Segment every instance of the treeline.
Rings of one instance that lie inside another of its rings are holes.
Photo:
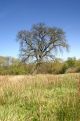
[[[65,61],[64,61],[60,59],[56,59],[52,62],[45,62],[38,64],[25,64],[18,61],[13,62],[12,64],[0,65],[0,75],[18,75],[33,74],[37,73],[40,74],[57,74],[72,73],[79,73],[80,71],[80,62],[79,58],[78,60],[75,58],[69,58]]]

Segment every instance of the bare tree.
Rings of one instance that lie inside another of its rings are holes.
[[[54,27],[49,27],[46,25],[42,23],[37,24],[33,25],[30,31],[25,30],[18,32],[17,39],[20,43],[20,56],[22,60],[22,61],[27,62],[28,60],[32,60],[29,58],[33,57],[31,58],[38,63],[40,63],[51,58],[52,59],[54,59],[55,56],[55,52],[59,51],[57,50],[62,50],[62,48],[64,48],[68,49],[68,47],[69,47],[65,37],[65,33],[62,29]]]

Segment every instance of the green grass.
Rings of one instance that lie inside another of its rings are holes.
[[[43,75],[27,76],[23,76],[19,77],[15,76],[4,76],[0,78],[0,121],[80,121],[80,105],[79,88],[80,84],[79,86],[80,75],[78,74],[67,74],[65,75],[59,75],[61,76],[55,75],[57,76],[51,75]]]

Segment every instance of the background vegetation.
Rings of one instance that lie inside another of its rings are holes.
[[[80,72],[80,62],[79,58],[78,60],[75,58],[69,58],[65,61],[62,60],[57,58],[58,59],[53,60],[55,61],[45,62],[41,63],[38,68],[36,68],[36,64],[35,63],[29,64],[27,64],[20,62],[20,60],[9,57],[0,57],[0,75],[22,75],[35,73],[33,74],[37,73],[48,74],[59,74],[70,73],[74,73],[78,72],[76,73]]]

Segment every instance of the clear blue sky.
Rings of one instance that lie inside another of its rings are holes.
[[[72,56],[70,57],[76,56],[74,57],[80,58],[80,0],[0,0],[0,55],[18,57],[19,51],[19,45],[16,41],[16,35],[18,31],[23,29],[27,29],[31,28],[31,25],[35,23],[42,22],[43,22],[49,25],[50,26],[55,26],[63,28],[66,33],[66,36],[69,43],[71,47],[70,48],[70,52],[68,53],[64,52],[63,55],[59,55],[58,57],[66,58]]]

